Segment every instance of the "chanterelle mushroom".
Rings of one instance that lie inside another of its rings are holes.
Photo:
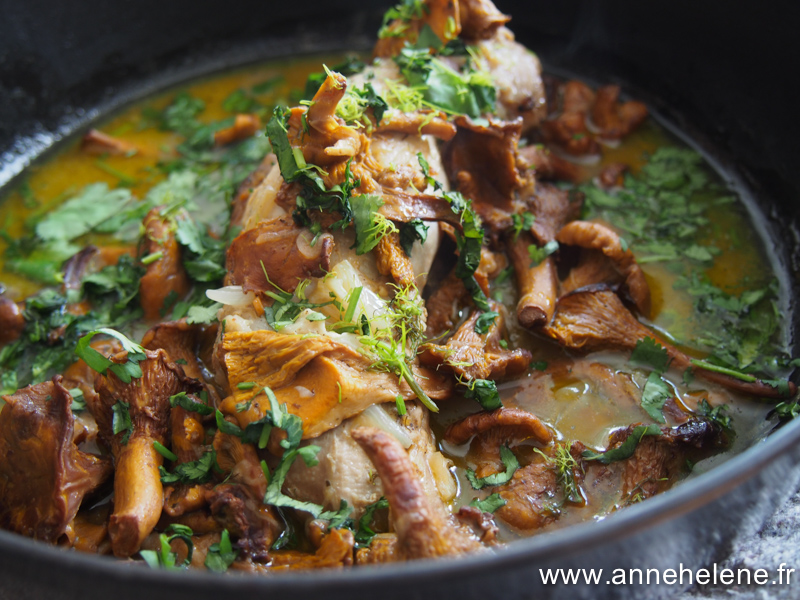
[[[112,451],[116,468],[114,484],[114,510],[109,521],[109,534],[114,554],[118,556],[130,556],[137,552],[142,542],[159,520],[163,503],[163,490],[159,472],[164,457],[154,448],[153,442],[168,445],[170,396],[183,392],[199,392],[199,385],[193,380],[186,378],[181,368],[170,362],[164,350],[154,352],[147,350],[145,359],[139,363],[142,373],[141,378],[135,378],[126,384],[110,371],[105,375],[98,375],[94,383],[99,397],[89,406],[98,424],[100,438]],[[111,358],[115,362],[125,362],[128,354],[122,353]],[[129,415],[130,427],[119,425],[125,421],[124,414]]]

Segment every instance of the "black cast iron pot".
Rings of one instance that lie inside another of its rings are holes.
[[[798,484],[800,422],[792,423],[716,469],[647,502],[629,508],[601,522],[584,524],[519,542],[490,555],[336,572],[292,573],[268,577],[216,576],[205,573],[166,573],[58,549],[0,531],[0,598],[21,600],[64,599],[141,599],[280,598],[325,600],[441,598],[557,598],[668,597],[687,585],[614,587],[605,583],[616,568],[698,568],[723,559],[738,536],[752,534]],[[800,290],[800,212],[796,207],[800,184],[797,117],[791,87],[800,63],[794,40],[799,10],[797,4],[740,5],[720,1],[652,3],[629,0],[563,0],[559,2],[499,0],[500,8],[514,16],[511,26],[520,40],[537,50],[548,68],[570,70],[599,82],[619,82],[630,95],[647,101],[655,114],[689,135],[745,191],[754,222],[768,245],[773,243],[776,267],[788,291],[784,307],[792,333],[800,330],[792,299]],[[98,117],[171,83],[247,62],[308,52],[369,47],[386,4],[379,2],[277,2],[237,0],[226,2],[131,0],[83,0],[67,4],[49,0],[1,1],[0,11],[0,185],[14,178],[29,161],[46,154],[62,138],[85,129]],[[539,570],[552,567],[605,568],[598,585],[544,585]]]

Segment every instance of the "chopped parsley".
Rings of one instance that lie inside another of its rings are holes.
[[[160,550],[142,550],[138,553],[151,569],[178,570],[187,568],[191,564],[194,548],[192,537],[193,533],[192,529],[187,526],[178,524],[170,524],[164,532],[159,535]],[[173,552],[170,545],[172,541],[177,539],[182,541],[187,546],[187,556],[183,562],[179,565],[177,563],[177,554]],[[172,535],[167,534],[172,531]]]
[[[122,445],[126,445],[133,430],[133,425],[129,410],[129,404],[119,400],[112,407],[112,433],[115,435],[122,433],[123,435],[120,441]]]
[[[213,572],[220,573],[226,572],[236,559],[238,555],[238,550],[234,550],[231,543],[228,530],[224,529],[221,535],[220,542],[213,544],[210,546],[203,565],[209,570]]]
[[[366,506],[364,512],[358,521],[357,528],[354,535],[354,539],[357,547],[369,546],[376,533],[372,528],[372,524],[374,517],[376,511],[389,508],[389,502],[385,497],[381,497],[378,501]]]
[[[493,513],[500,508],[506,505],[507,501],[501,497],[499,493],[495,492],[481,500],[477,498],[473,499],[470,503],[470,506],[476,507],[483,512]]]
[[[662,412],[665,403],[674,396],[671,389],[655,370],[649,374],[649,375],[643,390],[641,405],[651,418],[660,424],[666,422]]]
[[[631,362],[639,365],[648,366],[658,373],[664,373],[668,369],[671,359],[666,350],[661,344],[654,339],[646,336],[644,339],[638,340],[630,358]]]
[[[213,471],[219,469],[216,460],[216,453],[213,449],[204,453],[198,460],[177,464],[171,473],[166,470],[163,466],[159,467],[159,472],[161,476],[161,482],[166,485],[179,483],[191,485],[204,483],[210,480]],[[176,457],[169,460],[176,460]]]
[[[590,450],[584,451],[582,455],[585,460],[595,460],[603,464],[608,464],[627,459],[633,455],[642,438],[646,436],[654,436],[661,435],[661,428],[657,425],[653,424],[648,426],[640,425],[634,428],[624,442],[615,448],[601,452],[597,452]]]
[[[494,410],[503,406],[495,382],[490,380],[482,379],[475,379],[466,383],[466,388],[464,392],[464,397],[468,399],[472,399],[479,403],[484,410]]]
[[[495,311],[489,311],[481,314],[476,320],[474,327],[475,334],[483,335],[487,334],[492,326],[494,325],[495,321],[500,314]]]
[[[551,240],[541,247],[532,244],[528,246],[528,252],[531,263],[531,267],[537,266],[547,258],[553,254],[559,249],[559,245],[557,241]]]
[[[402,224],[399,231],[400,244],[407,256],[411,256],[413,245],[415,241],[419,241],[422,245],[426,241],[429,228],[421,219],[414,219]]]
[[[500,457],[506,469],[502,472],[496,473],[482,478],[478,478],[473,470],[468,468],[466,471],[466,476],[472,487],[477,490],[485,487],[501,485],[506,483],[511,480],[515,472],[520,468],[520,464],[513,452],[506,446],[500,447]]]

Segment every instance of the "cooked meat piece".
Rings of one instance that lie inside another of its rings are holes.
[[[597,90],[596,98],[591,111],[593,125],[599,129],[599,137],[616,140],[626,136],[638,127],[647,118],[648,110],[643,103],[636,101],[630,101],[623,103],[618,102],[620,91],[619,86],[611,85],[602,87]]]
[[[660,336],[637,321],[614,292],[606,289],[585,289],[565,296],[559,299],[554,319],[545,329],[546,333],[568,348],[585,352],[600,350],[633,350],[638,341],[648,337],[655,340],[664,347],[672,360],[672,366],[680,370],[692,369],[697,376],[732,390],[759,397],[774,398],[784,397],[780,389],[760,380],[749,382],[693,365],[690,357],[671,345]],[[787,382],[789,395],[796,393],[795,383]]]
[[[191,283],[182,263],[180,247],[175,237],[174,229],[167,218],[160,214],[164,207],[155,207],[147,214],[144,220],[145,232],[140,257],[157,257],[147,265],[145,275],[141,278],[139,291],[141,303],[146,319],[154,321],[159,319],[166,298],[172,294],[182,299],[191,288]]]
[[[461,26],[461,36],[466,40],[488,40],[494,37],[498,29],[510,21],[511,17],[500,12],[490,0],[459,0],[457,3],[459,7]]]
[[[155,351],[160,348],[164,349],[173,362],[181,361],[183,370],[186,375],[199,381],[205,383],[205,388],[213,405],[217,405],[219,401],[219,393],[213,384],[214,376],[211,370],[214,344],[218,333],[218,324],[208,325],[189,324],[184,320],[164,322],[155,325],[144,334],[141,345],[146,348]]]
[[[257,115],[247,114],[237,114],[234,120],[234,124],[230,127],[218,131],[214,133],[214,144],[217,146],[224,146],[253,136],[262,126],[261,120]]]
[[[271,506],[263,504],[262,498],[254,495],[248,486],[237,484],[220,484],[207,491],[206,496],[211,512],[224,528],[228,530],[234,541],[236,547],[240,549],[253,560],[266,563],[269,557],[269,550],[283,528]]]
[[[111,450],[115,460],[114,510],[109,522],[109,533],[114,554],[118,556],[130,556],[138,551],[141,543],[158,521],[163,506],[163,491],[158,468],[164,461],[153,445],[154,440],[166,446],[170,407],[169,398],[180,392],[194,393],[199,391],[198,384],[184,375],[182,369],[169,361],[163,349],[155,352],[147,350],[145,359],[139,362],[143,377],[133,379],[127,385],[110,371],[105,375],[98,375],[94,384],[99,398],[95,399],[87,398],[87,403],[99,426],[100,437]],[[130,417],[131,428],[114,434],[114,414],[126,408]],[[127,353],[112,356],[112,361],[121,363],[127,360]]]
[[[478,43],[479,62],[490,74],[498,94],[497,115],[500,119],[510,121],[522,116],[523,121],[522,130],[523,134],[540,123],[545,117],[547,113],[545,90],[541,74],[541,65],[537,56],[522,45],[515,41],[513,33],[505,27],[500,27],[492,38]]]
[[[429,499],[421,485],[417,472],[405,449],[393,436],[379,429],[365,427],[352,430],[351,434],[369,456],[380,476],[383,487],[391,508],[391,519],[393,528],[397,534],[397,553],[404,559],[417,559],[460,554],[482,549],[480,542],[455,527],[442,512],[431,506]]]
[[[507,503],[494,513],[499,518],[516,528],[522,530],[538,529],[552,522],[558,518],[558,510],[554,507],[559,491],[559,485],[555,470],[544,461],[537,461],[517,470],[508,484],[493,488]]]
[[[348,346],[325,336],[309,337],[260,330],[249,332],[230,332],[224,335],[222,345],[232,395],[225,400],[221,407],[222,412],[235,418],[242,427],[263,417],[268,407],[265,396],[254,397],[266,385],[274,391],[279,403],[286,403],[289,411],[303,419],[304,438],[313,438],[330,429],[373,404],[394,401],[398,393],[407,399],[415,398],[414,394],[405,382],[399,382],[395,375],[370,369],[372,360]],[[423,369],[414,369],[418,381],[429,397],[436,399],[448,397],[452,382],[437,373]],[[238,383],[252,382],[256,384],[252,390],[239,390]],[[237,411],[236,404],[245,403],[254,399],[247,410]]]
[[[337,510],[344,499],[353,509],[352,518],[359,519],[365,507],[379,500],[384,494],[381,481],[368,457],[350,434],[353,429],[361,427],[379,427],[396,436],[408,450],[408,454],[416,470],[418,478],[431,504],[437,507],[454,499],[456,490],[448,462],[437,449],[429,423],[429,412],[417,402],[406,402],[406,416],[399,416],[393,406],[387,405],[372,407],[311,441],[320,448],[317,465],[310,467],[298,460],[288,472],[283,492],[291,497],[304,499],[322,505],[328,510]]]
[[[649,287],[643,272],[637,263],[633,254],[629,249],[623,249],[619,235],[608,227],[599,223],[584,221],[572,221],[564,226],[555,237],[560,244],[584,248],[579,264],[573,268],[568,276],[562,283],[563,292],[567,293],[586,286],[603,283],[613,284],[623,280],[627,292],[642,315],[649,317],[651,304]]]
[[[481,313],[475,310],[470,318],[465,321],[445,345],[427,344],[419,360],[430,366],[444,367],[468,381],[478,379],[496,379],[508,376],[518,375],[527,370],[531,360],[530,352],[524,349],[508,350],[500,346],[504,324],[502,313],[496,318],[486,334],[475,333],[475,324]],[[500,306],[490,300],[491,308],[499,313]]]
[[[622,186],[624,182],[624,175],[630,169],[626,163],[615,162],[604,167],[598,176],[599,185],[605,189],[607,189]]]
[[[330,259],[334,243],[333,238],[330,234],[321,235],[312,246],[314,236],[308,229],[298,227],[289,216],[267,221],[262,221],[254,227],[243,232],[235,238],[228,249],[226,257],[227,281],[229,285],[241,285],[244,292],[253,291],[276,291],[270,283],[287,292],[293,292],[301,281],[313,277],[321,277],[330,270]]]
[[[429,339],[434,339],[453,329],[458,319],[458,315],[461,308],[465,303],[469,295],[461,279],[456,276],[453,270],[442,281],[438,288],[433,292],[426,302],[426,306],[428,314],[426,334]]]
[[[397,133],[415,136],[422,135],[431,135],[443,141],[449,141],[456,133],[456,126],[448,120],[446,114],[439,112],[432,117],[431,111],[422,111],[411,113],[405,113],[398,111],[391,111],[382,118],[375,130],[375,134]]]
[[[4,296],[0,296],[0,346],[8,344],[16,340],[22,333],[25,327],[25,319],[19,305],[10,299]]]
[[[98,488],[111,474],[110,460],[79,451],[73,440],[73,418],[70,408],[72,397],[62,384],[62,378],[57,376],[51,381],[29,386],[3,398],[6,404],[0,413],[0,527],[28,536],[53,543],[65,532],[75,516],[84,497]]]
[[[577,164],[564,159],[553,153],[541,144],[531,144],[518,150],[518,159],[524,161],[525,167],[534,171],[536,180],[559,180],[577,182],[580,178],[580,168]]]
[[[510,122],[503,122],[490,118],[488,125],[476,124],[466,117],[456,117],[457,132],[454,138],[445,148],[443,157],[448,177],[465,196],[473,200],[476,210],[484,217],[483,205],[509,211],[514,198],[515,191],[521,187],[523,182],[517,167],[517,149],[522,123],[520,118]]]
[[[129,142],[123,140],[107,134],[95,129],[90,129],[83,137],[81,141],[81,150],[89,154],[96,155],[108,155],[117,156],[134,154],[138,151],[137,147]]]
[[[579,194],[573,194],[549,184],[541,183],[527,184],[519,194],[527,205],[528,209],[535,218],[531,231],[539,245],[542,246],[555,239],[558,232],[563,228],[566,223],[579,217],[582,210],[583,196]]]
[[[556,267],[552,257],[547,257],[537,265],[532,265],[528,249],[534,242],[531,235],[523,231],[516,239],[509,240],[507,246],[508,255],[514,267],[520,298],[517,304],[517,317],[521,326],[531,329],[550,322],[554,314],[557,296],[558,282]]]
[[[264,158],[258,166],[238,187],[232,201],[232,205],[230,221],[230,225],[234,227],[236,226],[243,227],[245,214],[251,197],[255,194],[256,189],[260,187],[277,163],[277,159],[274,153],[270,152]],[[279,176],[279,169],[277,173]]]

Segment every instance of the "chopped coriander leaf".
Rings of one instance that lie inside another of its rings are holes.
[[[780,403],[775,406],[775,411],[779,418],[784,419],[795,419],[800,413],[800,404],[795,401],[786,401]]]
[[[185,316],[187,324],[210,324],[216,322],[218,313],[222,305],[218,303],[215,303],[209,306],[193,305],[189,307]]]
[[[194,548],[192,538],[193,533],[192,529],[186,526],[177,524],[172,524],[166,528],[165,532],[159,535],[160,550],[141,550],[139,553],[142,559],[147,563],[150,568],[156,569],[175,570],[187,568],[191,564]],[[183,541],[187,548],[187,556],[181,565],[177,565],[177,554],[171,550],[171,542],[177,539]],[[169,532],[174,532],[173,535],[168,535]]]
[[[493,513],[500,508],[506,505],[507,501],[501,497],[499,493],[495,492],[485,498],[486,499],[480,500],[477,498],[473,499],[470,505],[479,508],[482,512]]]
[[[203,454],[198,460],[175,465],[172,473],[170,473],[163,467],[159,467],[159,472],[161,476],[161,482],[166,485],[178,483],[189,484],[193,485],[207,482],[211,477],[212,471],[219,468],[216,459],[216,453],[213,449]]]
[[[492,310],[481,314],[476,320],[474,327],[474,331],[480,335],[484,335],[488,333],[490,329],[499,315],[500,314]]]
[[[381,497],[378,501],[366,506],[364,512],[358,521],[357,528],[354,535],[354,539],[357,547],[364,547],[370,544],[376,533],[371,527],[376,510],[389,509],[389,502],[385,497]]]
[[[384,13],[382,26],[378,32],[378,38],[381,39],[389,37],[400,37],[404,35],[407,30],[410,21],[422,18],[430,9],[423,0],[402,0],[398,4],[388,10]]]
[[[531,267],[539,265],[543,261],[558,250],[559,246],[558,242],[553,239],[540,248],[534,245],[529,245],[528,252],[531,262]]]
[[[320,514],[317,518],[329,521],[328,530],[343,528],[349,528],[353,521],[348,518],[353,511],[353,507],[348,504],[346,500],[342,499],[338,510],[334,511],[326,511]]]
[[[401,225],[399,233],[400,240],[400,244],[407,256],[411,256],[413,245],[415,241],[419,241],[422,245],[426,241],[429,228],[421,219],[413,219]]]
[[[603,452],[595,452],[591,450],[587,450],[583,452],[583,457],[587,460],[596,460],[603,464],[607,464],[626,459],[632,456],[642,438],[646,436],[650,436],[661,435],[661,428],[657,425],[653,424],[648,426],[642,425],[636,426],[623,443],[615,448],[607,450]]]
[[[494,410],[503,406],[496,385],[494,381],[482,379],[470,380],[466,385],[468,387],[464,392],[464,397],[468,399],[473,399],[477,401],[484,410]]]
[[[709,403],[706,398],[702,398],[698,404],[697,409],[697,414],[707,418],[711,421],[717,424],[724,429],[729,430],[731,429],[731,416],[726,414],[728,409],[727,405],[723,404],[712,407]]]
[[[206,404],[198,402],[189,397],[185,392],[181,392],[170,397],[170,406],[174,407],[178,406],[188,411],[197,413],[203,416],[211,415],[215,412],[214,408]]]
[[[224,529],[221,535],[220,542],[210,546],[203,565],[209,570],[213,572],[220,573],[226,572],[236,559],[239,551],[233,549],[228,530]]]
[[[413,48],[406,46],[394,59],[411,86],[420,89],[428,107],[440,110],[449,114],[466,115],[473,118],[477,118],[486,113],[495,113],[496,90],[488,73],[469,69],[464,73],[457,72],[443,61],[431,55],[428,48]]]
[[[641,402],[642,407],[657,423],[665,423],[666,421],[662,411],[665,403],[674,396],[671,389],[656,371],[650,373],[643,390]]]
[[[350,199],[352,210],[356,241],[354,247],[358,256],[373,250],[384,236],[398,232],[397,227],[388,219],[379,213],[379,209],[384,203],[380,196],[372,195],[358,195]]]
[[[664,373],[668,369],[671,359],[666,350],[660,343],[653,338],[646,336],[643,340],[638,340],[630,358],[631,362],[641,365],[648,366],[658,373]]]
[[[493,474],[479,479],[471,468],[466,470],[466,477],[474,489],[481,489],[488,486],[495,486],[504,484],[511,480],[515,472],[520,468],[520,464],[513,452],[506,446],[500,447],[500,457],[506,469],[502,472]]]
[[[529,212],[525,212],[521,214],[513,214],[512,219],[514,235],[513,236],[515,241],[523,231],[529,231],[533,225],[535,220],[535,216]]]
[[[120,441],[124,445],[127,443],[133,430],[133,425],[129,410],[129,404],[119,401],[112,406],[112,431],[114,435],[124,433]]]
[[[98,372],[105,375],[108,370],[115,374],[122,382],[127,384],[131,382],[132,378],[142,378],[142,372],[138,363],[146,358],[145,349],[141,346],[133,342],[120,333],[106,327],[90,332],[79,339],[74,351],[77,356],[85,361],[89,367]],[[121,342],[123,349],[128,353],[125,363],[116,363],[103,356],[90,346],[91,339],[98,334],[104,334],[114,338]]]
[[[373,126],[373,122],[365,113],[371,109],[375,125],[379,125],[385,113],[389,107],[385,100],[376,93],[371,83],[367,83],[361,88],[349,87],[345,95],[340,101],[336,109],[336,114],[347,123],[353,123],[371,130]]]

